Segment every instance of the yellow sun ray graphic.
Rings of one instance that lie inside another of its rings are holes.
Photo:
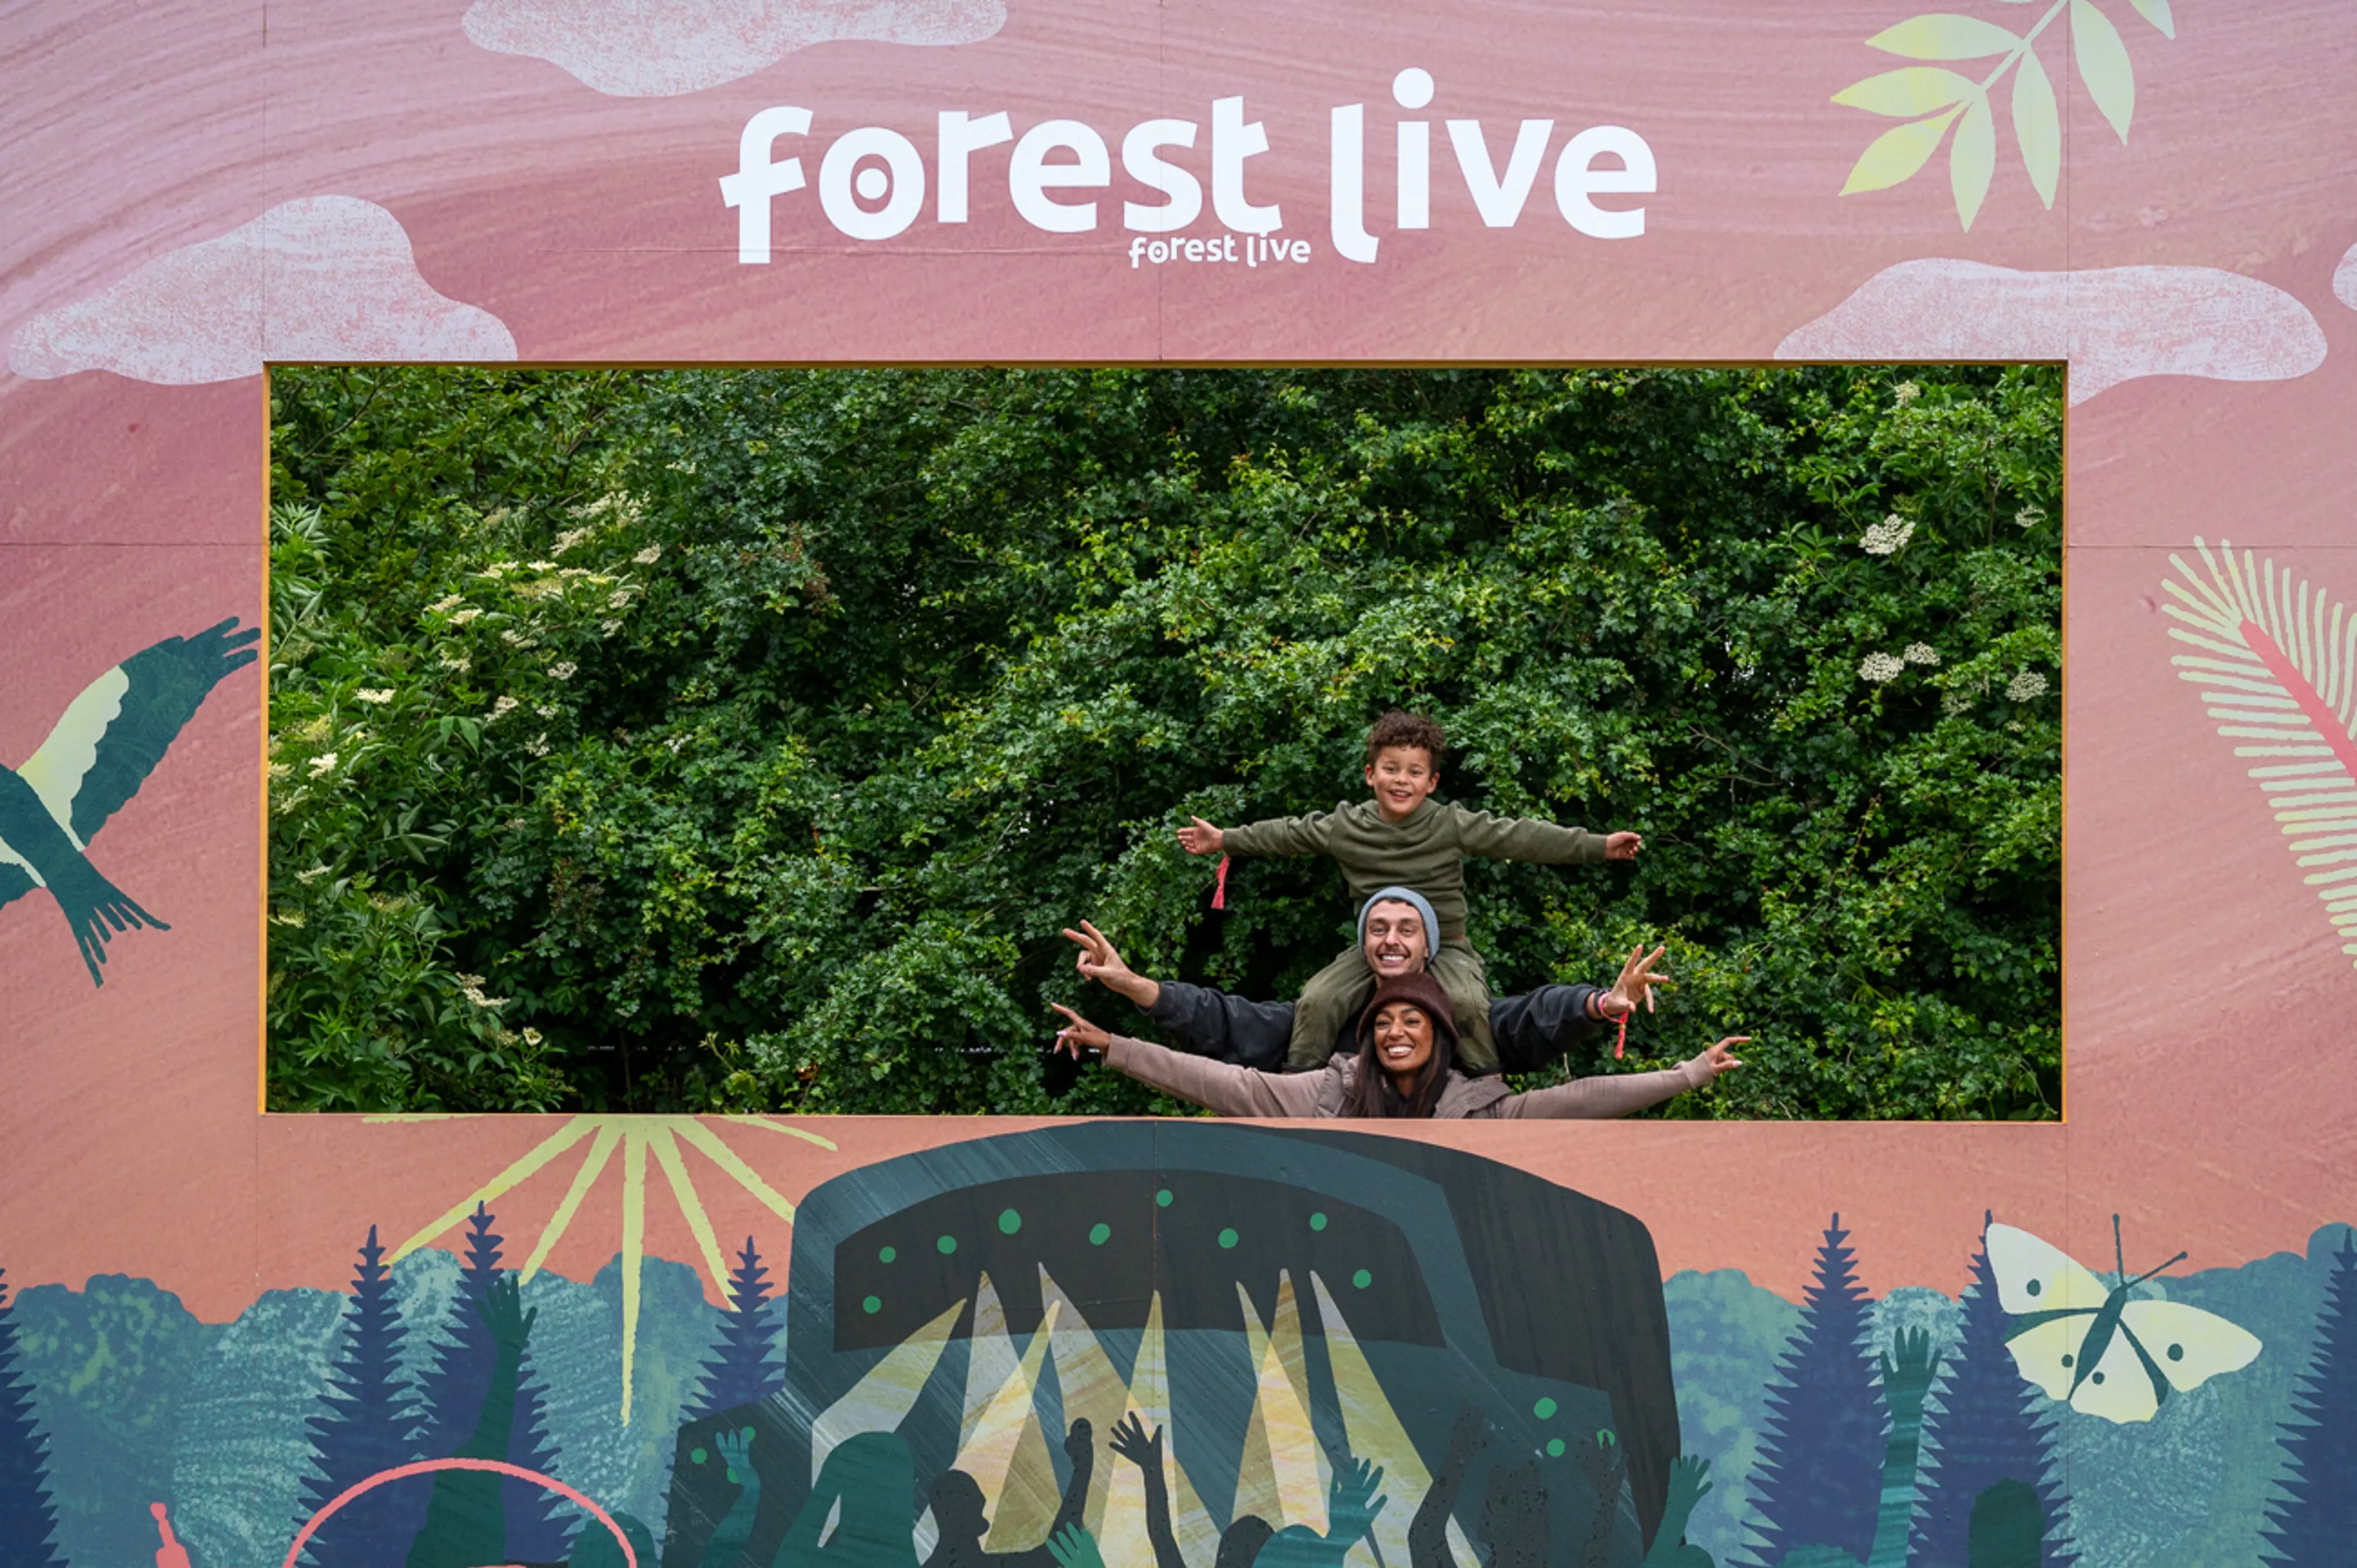
[[[537,1274],[619,1148],[622,1154],[620,1420],[630,1423],[644,1245],[647,1169],[650,1155],[662,1172],[672,1197],[694,1238],[721,1301],[728,1301],[728,1271],[682,1145],[697,1152],[727,1178],[791,1226],[796,1208],[701,1119],[676,1115],[585,1114],[573,1119],[406,1239],[392,1254],[393,1262],[430,1243],[463,1221],[479,1204],[487,1204],[537,1176],[587,1138],[591,1142],[555,1210],[536,1240],[520,1276],[525,1283]],[[830,1139],[760,1116],[726,1116],[716,1121],[792,1136],[831,1151],[837,1147]],[[371,1122],[457,1119],[445,1116],[394,1115],[367,1118]]]

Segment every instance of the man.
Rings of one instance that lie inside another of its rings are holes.
[[[1085,921],[1062,934],[1078,945],[1077,972],[1127,998],[1163,1028],[1178,1048],[1269,1072],[1284,1069],[1295,1012],[1292,1003],[1250,1002],[1205,986],[1153,980],[1132,972],[1103,932]],[[1491,1001],[1490,1018],[1501,1071],[1519,1074],[1540,1070],[1604,1026],[1631,1013],[1640,1003],[1652,1011],[1652,986],[1668,977],[1655,969],[1665,950],[1646,952],[1640,944],[1609,990],[1584,984],[1543,984],[1528,993]],[[1437,923],[1427,902],[1408,888],[1378,888],[1360,909],[1361,950],[1377,981],[1426,970]],[[1331,1050],[1355,1050],[1351,1020],[1337,1033]]]

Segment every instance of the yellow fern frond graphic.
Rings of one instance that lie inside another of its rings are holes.
[[[2170,563],[2182,579],[2165,579],[2171,638],[2197,650],[2171,657],[2180,677],[2199,687],[2220,736],[2233,742],[2235,756],[2254,760],[2249,774],[2264,792],[2308,885],[2317,890],[2345,953],[2357,960],[2357,744],[2351,723],[2357,714],[2357,617],[2308,580],[2244,551],[2239,560],[2224,540],[2214,553],[2199,537],[2194,542],[2206,575],[2172,553]]]

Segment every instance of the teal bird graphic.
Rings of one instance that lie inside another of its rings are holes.
[[[169,928],[115,887],[85,856],[88,844],[106,821],[134,796],[215,685],[231,672],[255,660],[259,629],[239,631],[232,617],[190,638],[170,638],[133,655],[98,677],[71,702],[36,753],[15,769],[0,766],[0,908],[37,888],[47,888],[69,923],[94,984],[102,984],[102,970],[113,935],[139,927]]]

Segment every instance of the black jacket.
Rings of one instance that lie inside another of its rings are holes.
[[[1163,981],[1154,1007],[1142,1010],[1168,1035],[1177,1049],[1265,1071],[1284,1071],[1295,1009],[1293,1003],[1251,1002],[1209,987]],[[1569,1053],[1573,1047],[1606,1026],[1586,1015],[1587,999],[1602,989],[1578,983],[1543,985],[1527,993],[1491,1001],[1491,1022],[1503,1072],[1520,1074],[1539,1070]],[[1334,1051],[1355,1051],[1357,1043],[1346,1033],[1337,1036]]]

